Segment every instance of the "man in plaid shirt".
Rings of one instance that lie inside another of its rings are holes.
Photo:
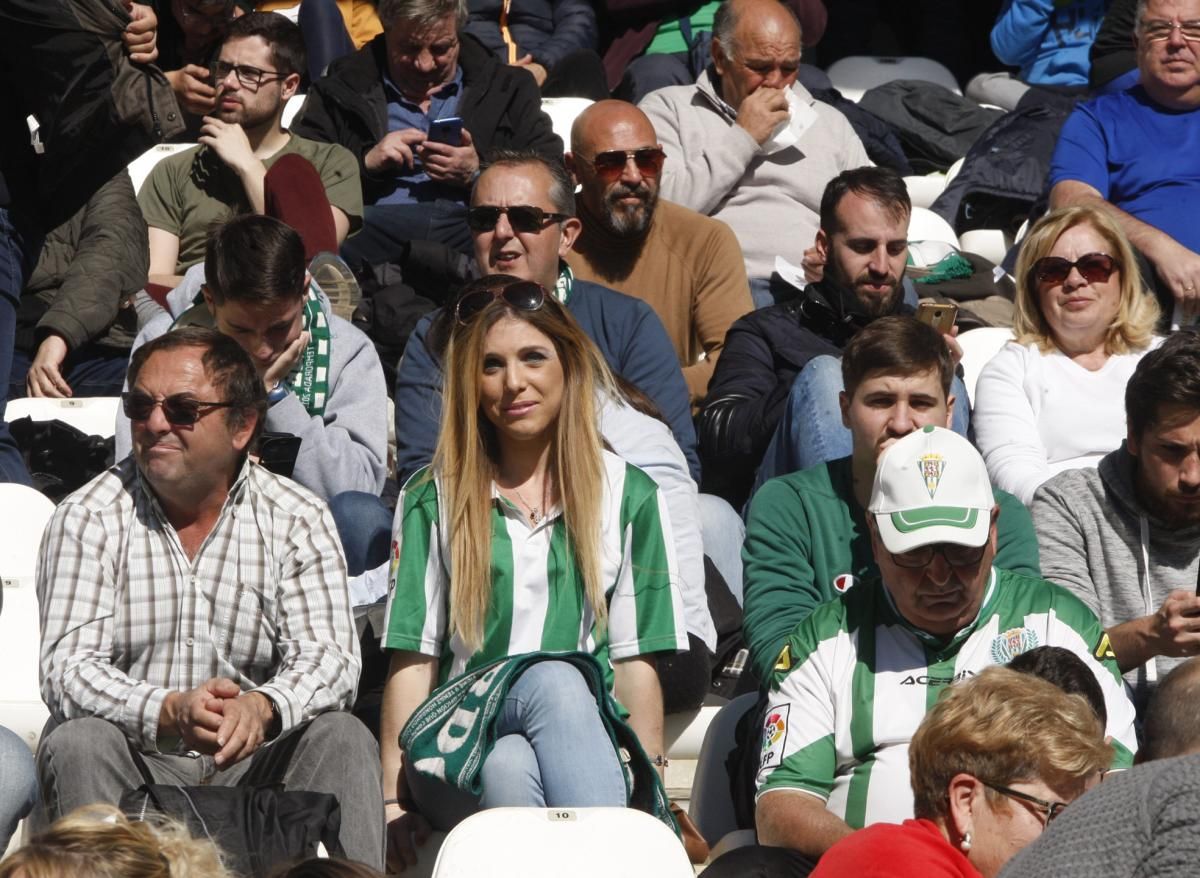
[[[133,453],[60,504],[43,537],[37,583],[42,628],[41,689],[53,716],[36,754],[47,820],[94,801],[115,802],[142,782],[130,750],[136,748],[156,782],[194,785],[281,782],[287,788],[333,793],[342,805],[341,841],[348,857],[382,868],[383,821],[377,746],[368,731],[350,715],[360,668],[341,549],[328,508],[313,493],[254,464],[247,456],[261,430],[266,404],[264,385],[237,342],[212,330],[189,327],[167,334],[141,347],[132,358],[123,406],[132,423]]]

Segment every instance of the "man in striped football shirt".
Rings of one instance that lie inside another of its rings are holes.
[[[1105,696],[1116,767],[1128,767],[1136,746],[1133,707],[1125,694],[1115,662],[1105,650],[1104,630],[1083,603],[1065,590],[1046,581],[993,567],[999,512],[981,456],[965,439],[945,428],[927,426],[893,443],[879,459],[868,508],[868,526],[880,577],[819,606],[795,628],[775,661],[761,743],[756,815],[759,842],[766,847],[746,851],[722,864],[715,876],[745,874],[746,858],[756,858],[760,875],[807,874],[806,868],[840,837],[873,822],[899,822],[913,816],[907,750],[912,735],[944,687],[1041,645],[1063,646],[1080,656],[1093,670]]]

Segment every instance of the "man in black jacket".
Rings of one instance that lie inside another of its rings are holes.
[[[880,316],[913,313],[914,297],[907,303],[902,283],[908,254],[907,231],[912,206],[902,177],[887,168],[863,167],[842,172],[829,183],[823,193],[815,251],[824,268],[824,279],[808,285],[797,299],[747,314],[732,325],[709,387],[709,396],[700,420],[704,490],[724,496],[736,506],[744,502],[756,486],[771,477],[851,454],[851,440],[840,414],[841,350],[859,329]],[[965,409],[955,411],[955,430],[966,432]],[[954,395],[965,400],[966,394],[960,386]]]
[[[379,15],[386,31],[359,51],[332,64],[327,76],[313,85],[299,119],[291,127],[303,136],[344,145],[359,159],[366,208],[364,230],[343,248],[351,262],[383,263],[397,256],[408,239],[435,240],[469,253],[472,242],[465,221],[467,196],[482,159],[493,149],[531,148],[553,159],[562,157],[562,143],[541,108],[536,82],[527,71],[502,65],[478,41],[462,32],[466,19],[465,0],[380,0]],[[431,122],[457,117],[462,123],[461,135],[431,132]]]

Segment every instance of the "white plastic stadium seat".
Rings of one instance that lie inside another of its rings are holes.
[[[61,399],[25,397],[8,401],[4,419],[10,422],[29,415],[35,421],[58,420],[76,427],[86,434],[108,438],[115,434],[116,417],[120,404],[119,397],[86,397]]]
[[[4,603],[0,609],[0,640],[5,658],[5,672],[0,675],[0,723],[21,736],[33,748],[48,714],[41,700],[38,681],[39,647],[39,612],[34,586],[37,558],[43,531],[54,509],[53,503],[37,490],[19,484],[0,484],[0,594]]]
[[[560,98],[544,98],[541,102],[541,108],[551,119],[553,131],[563,140],[564,150],[570,150],[570,142],[571,128],[575,119],[594,101],[584,98],[562,97]]]
[[[925,175],[916,175],[903,177],[913,207],[929,208],[942,193],[947,185],[947,175],[940,172],[935,172]]]
[[[738,721],[754,707],[758,696],[755,691],[737,697],[722,708],[707,728],[693,779],[689,808],[689,815],[712,848],[725,836],[737,830],[725,760],[735,746],[734,734]],[[747,746],[758,746],[756,740]]]
[[[1001,229],[975,229],[963,233],[960,240],[962,250],[980,255],[997,265],[1001,263],[1012,244],[1011,238]]]
[[[149,149],[127,166],[135,191],[138,192],[154,166],[161,160],[174,154],[193,147],[197,144],[157,144]]]
[[[907,237],[910,242],[931,241],[940,241],[959,249],[959,240],[950,224],[940,216],[927,208],[913,206]]]
[[[827,73],[834,87],[848,99],[857,102],[866,90],[896,80],[923,80],[940,84],[957,94],[961,94],[958,84],[950,70],[938,62],[931,59],[920,57],[850,56],[835,61],[828,69]]]
[[[962,366],[964,375],[964,382],[971,405],[975,404],[975,390],[979,375],[985,365],[1003,347],[1006,342],[1014,338],[1012,330],[1005,327],[982,327],[965,332],[958,336],[959,343],[963,350]]]
[[[641,811],[625,808],[495,808],[476,813],[459,824],[446,836],[433,871],[434,878],[561,878],[568,875],[572,878],[694,878],[694,871],[679,839],[664,823]]]
[[[304,105],[306,96],[302,94],[297,94],[290,97],[285,106],[281,119],[281,124],[283,128],[287,129]]]

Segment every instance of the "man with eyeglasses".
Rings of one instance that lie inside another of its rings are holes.
[[[293,128],[304,136],[347,147],[358,159],[366,205],[365,228],[342,252],[352,265],[400,261],[410,240],[432,240],[468,254],[472,246],[465,222],[466,200],[484,157],[495,149],[532,149],[551,158],[562,155],[562,144],[541,108],[538,86],[529,72],[502,64],[476,38],[463,31],[467,21],[466,0],[381,0],[377,8],[385,32],[354,54],[338,59],[311,89]]]
[[[651,304],[672,339],[694,406],[703,399],[730,325],[753,307],[737,239],[725,224],[658,197],[665,155],[647,116],[633,105],[620,101],[602,101],[587,108],[574,122],[567,163],[580,187],[578,212],[583,227],[567,259],[578,278],[598,282]]]
[[[648,94],[639,105],[649,118],[667,155],[660,186],[664,198],[723,221],[732,228],[742,247],[747,274],[756,288],[756,304],[770,304],[764,284],[774,270],[777,255],[799,267],[817,232],[817,210],[825,184],[842,170],[870,164],[865,149],[843,114],[813,98],[797,80],[801,55],[801,30],[792,8],[775,0],[725,0],[714,15],[711,64],[694,85],[671,86]]]
[[[1051,208],[1084,204],[1101,206],[1111,212],[1147,264],[1144,274],[1153,284],[1170,324],[1189,324],[1200,316],[1200,224],[1196,224],[1192,206],[1200,194],[1200,172],[1196,157],[1200,154],[1200,0],[1140,0],[1134,29],[1140,82],[1132,88],[1101,96],[1078,106],[1063,126],[1053,157],[1049,176]]]
[[[1125,388],[1127,438],[1120,448],[1103,457],[1096,468],[1063,472],[1043,484],[1034,496],[1032,511],[1041,549],[1044,576],[1074,593],[1095,612],[1107,631],[1106,649],[1110,650],[1133,690],[1139,711],[1169,671],[1200,651],[1200,340],[1193,332],[1179,332],[1142,358]]]
[[[349,713],[362,665],[348,598],[345,564],[329,509],[316,495],[264,468],[249,457],[263,428],[268,396],[249,356],[232,338],[210,329],[189,326],[148,342],[132,356],[123,406],[133,428],[133,453],[62,502],[45,531],[36,586],[41,613],[41,684],[52,718],[37,755],[45,823],[92,802],[118,803],[123,793],[143,783],[131,748],[157,783],[229,786],[252,782],[334,794],[341,808],[340,840],[347,857],[382,869],[383,829],[377,745],[367,729]]]
[[[173,155],[156,164],[139,192],[139,202],[149,227],[151,280],[173,289],[187,269],[202,261],[210,225],[243,212],[274,215],[295,226],[316,228],[327,245],[316,249],[332,249],[361,223],[362,199],[355,158],[342,147],[297,136],[282,127],[283,107],[296,92],[305,66],[303,41],[296,25],[277,13],[250,13],[231,22],[212,68],[217,107],[204,120],[199,139],[200,147]],[[293,204],[298,191],[307,193],[302,205]],[[282,159],[281,175],[270,173]]]
[[[820,606],[793,630],[774,661],[759,753],[756,818],[759,845],[782,849],[780,870],[754,874],[808,874],[792,867],[819,858],[832,844],[855,829],[878,822],[898,823],[912,817],[908,743],[942,688],[1042,645],[1065,647],[1089,665],[1104,693],[1116,768],[1129,766],[1137,746],[1133,725],[1134,714],[1114,661],[1092,655],[1105,634],[1091,612],[1072,594],[1046,581],[994,567],[999,512],[982,458],[964,437],[930,424],[890,444],[879,461],[869,495],[866,523],[879,576]],[[718,877],[743,873],[718,861],[709,870]]]

